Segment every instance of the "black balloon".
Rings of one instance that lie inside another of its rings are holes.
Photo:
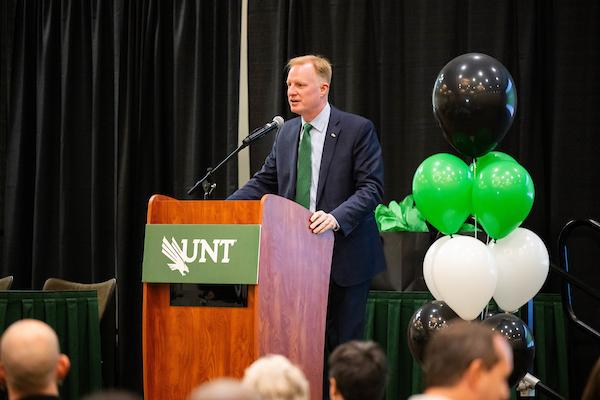
[[[527,325],[520,319],[514,315],[507,313],[502,313],[491,316],[482,322],[491,327],[493,330],[506,338],[512,349],[513,353],[513,371],[508,380],[509,385],[513,386],[517,384],[533,366],[533,362],[535,353],[535,346],[533,337]]]
[[[410,351],[415,359],[422,364],[425,347],[435,332],[446,327],[449,321],[460,317],[443,301],[432,301],[424,305],[415,311],[409,323],[407,331],[407,340]]]
[[[503,138],[512,124],[517,107],[516,89],[512,77],[508,71],[498,60],[484,54],[476,53],[468,53],[455,58],[443,67],[435,82],[432,98],[434,114],[443,130],[446,140],[460,153],[466,156],[479,157],[494,149]]]

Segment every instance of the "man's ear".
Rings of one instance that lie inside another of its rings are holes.
[[[70,361],[68,357],[64,354],[60,354],[56,367],[56,372],[57,380],[60,381],[64,380],[70,369]]]
[[[327,96],[329,91],[329,84],[325,82],[322,82],[320,85],[320,94],[323,96]]]
[[[329,396],[331,400],[336,399],[339,394],[337,387],[337,384],[335,378],[331,377],[329,379]]]
[[[6,387],[6,371],[4,365],[0,363],[0,387]]]
[[[476,359],[471,362],[466,370],[463,375],[463,379],[469,386],[473,387],[477,385],[484,370],[483,361],[480,359]]]

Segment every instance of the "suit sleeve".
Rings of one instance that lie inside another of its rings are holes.
[[[277,138],[271,151],[267,157],[261,169],[244,185],[227,198],[229,200],[255,200],[259,199],[266,194],[278,194],[277,168],[276,163],[276,154]]]
[[[378,204],[382,202],[383,192],[383,163],[381,149],[372,121],[365,120],[364,124],[360,127],[358,136],[354,143],[352,151],[353,165],[354,192],[342,203],[331,212],[338,222],[342,234],[347,237],[356,227],[360,223],[372,213]]]

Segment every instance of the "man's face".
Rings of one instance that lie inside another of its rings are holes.
[[[507,381],[512,371],[513,367],[512,351],[507,342],[502,337],[496,336],[494,339],[494,348],[500,360],[490,369],[482,372],[477,388],[479,393],[478,398],[484,400],[504,400],[510,398],[510,390]]]
[[[329,88],[329,84],[317,75],[316,71],[312,63],[306,63],[291,67],[287,79],[287,92],[289,105],[292,112],[301,115],[307,121],[312,121],[319,113],[323,108],[327,101],[327,97]]]

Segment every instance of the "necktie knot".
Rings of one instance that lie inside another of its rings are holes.
[[[310,132],[313,127],[310,123],[305,123],[303,127],[304,134],[310,135]]]

